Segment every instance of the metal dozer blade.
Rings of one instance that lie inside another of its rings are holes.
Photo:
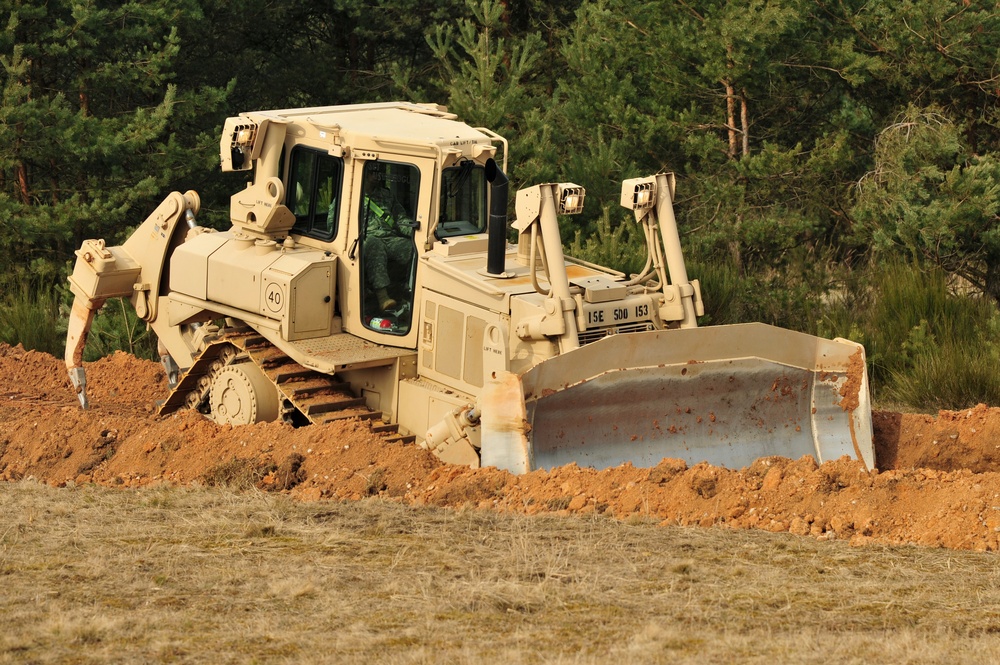
[[[845,456],[862,460],[869,469],[874,466],[870,409],[863,347],[847,340],[829,340],[761,324],[741,324],[612,336],[537,365],[507,385],[506,391],[521,390],[525,410],[523,436],[492,437],[508,443],[484,448],[484,463],[514,470],[546,469],[570,463],[601,469],[627,463],[642,467],[654,466],[664,458],[682,459],[691,464],[703,461],[732,468],[744,467],[760,457],[776,455],[795,459],[812,454],[819,463]]]

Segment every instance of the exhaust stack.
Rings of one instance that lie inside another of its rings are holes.
[[[486,180],[491,183],[491,198],[488,228],[487,264],[486,273],[491,276],[503,276],[505,267],[508,194],[508,178],[493,159],[489,159],[486,164]]]

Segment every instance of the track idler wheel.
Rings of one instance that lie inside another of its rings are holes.
[[[253,362],[243,362],[222,367],[213,377],[209,399],[211,410],[211,417],[220,424],[242,425],[275,420],[279,412],[279,401],[277,391],[274,385]]]

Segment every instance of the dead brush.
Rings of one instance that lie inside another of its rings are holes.
[[[378,498],[352,502],[298,503],[283,495],[238,491],[230,487],[115,490],[90,485],[62,488],[26,481],[0,484],[0,577],[3,587],[0,663],[29,662],[376,662],[398,665],[418,662],[603,663],[609,660],[656,663],[1000,662],[1000,568],[995,555],[913,547],[867,546],[753,531],[630,524],[602,516],[574,517],[507,515],[491,511],[414,508]],[[253,466],[229,464],[218,475],[217,482],[254,478]]]
[[[232,489],[252,489],[257,487],[268,473],[274,472],[277,467],[272,464],[261,464],[249,459],[234,458],[210,468],[199,479],[209,487],[224,487]]]
[[[366,478],[364,492],[364,496],[372,497],[378,495],[388,488],[386,469],[380,467],[374,469]]]

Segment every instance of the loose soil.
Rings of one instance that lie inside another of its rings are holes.
[[[818,465],[811,459],[764,458],[738,470],[666,459],[653,469],[625,466],[599,471],[569,466],[517,476],[498,470],[446,466],[420,447],[387,442],[356,421],[295,429],[277,422],[238,427],[216,425],[189,411],[157,418],[153,404],[167,393],[161,366],[120,352],[86,366],[91,409],[80,411],[61,360],[42,353],[0,344],[0,481],[32,477],[54,485],[92,483],[130,488],[160,484],[245,484],[311,501],[378,496],[412,505],[431,505],[526,513],[604,514],[621,519],[648,519],[671,524],[748,528],[863,543],[909,544],[990,551],[1000,550],[1000,409],[980,405],[967,410],[928,415],[875,412],[873,416],[878,470],[868,470],[859,462],[843,459]]]

